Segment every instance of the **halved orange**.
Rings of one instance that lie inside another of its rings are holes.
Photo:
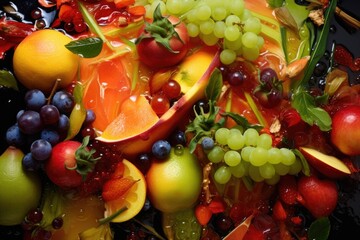
[[[104,216],[108,217],[112,215],[124,207],[128,208],[112,220],[114,222],[123,222],[128,220],[132,218],[138,214],[141,210],[145,202],[146,196],[146,183],[145,178],[141,171],[133,164],[129,160],[124,159],[123,161],[119,163],[119,167],[124,167],[123,177],[126,177],[134,179],[137,182],[127,191],[128,192],[118,199],[105,202],[105,211]]]

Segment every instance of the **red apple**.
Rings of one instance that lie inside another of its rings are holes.
[[[335,181],[327,179],[322,180],[314,176],[302,176],[298,182],[298,188],[299,196],[298,200],[304,207],[308,209],[311,214],[316,218],[324,217],[328,216],[333,212],[336,207],[338,200],[338,189]]]
[[[360,106],[352,105],[354,106],[347,106],[337,111],[332,118],[332,122],[331,139],[332,143],[343,153],[351,156],[360,155]]]
[[[347,176],[352,173],[351,172],[347,165],[339,159],[333,156],[328,155],[314,149],[306,147],[300,147],[299,149],[304,156],[307,160],[309,164],[321,173],[326,176],[332,178],[340,178],[346,176]]]

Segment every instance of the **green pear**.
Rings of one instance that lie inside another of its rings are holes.
[[[10,146],[3,153],[0,157],[0,221],[0,225],[4,225],[8,226],[20,224],[30,210],[38,207],[41,195],[41,181],[39,176],[34,172],[28,172],[23,169],[22,164],[22,159],[24,154],[20,149]]]

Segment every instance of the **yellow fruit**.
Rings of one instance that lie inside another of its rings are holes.
[[[23,170],[22,163],[22,159],[24,155],[22,151],[13,147],[9,147],[0,157],[0,225],[6,225],[8,226],[20,224],[24,219],[28,212],[38,206],[41,195],[41,182],[39,176],[32,172],[27,172]]]
[[[146,176],[149,196],[154,207],[163,212],[170,213],[187,209],[193,206],[196,202],[201,191],[202,179],[202,171],[197,159],[193,154],[191,154],[188,148],[184,148],[181,154],[175,153],[174,149],[172,148],[168,159],[162,161],[154,160]]]
[[[45,92],[50,92],[57,79],[61,80],[59,87],[67,87],[74,79],[78,69],[79,56],[68,50],[65,46],[67,44],[73,39],[56,30],[50,29],[45,29],[34,32],[25,38],[17,47],[14,52],[13,63],[14,72],[17,79],[28,89],[39,89]]]
[[[123,177],[129,177],[137,181],[127,192],[125,195],[118,199],[110,201],[105,202],[105,206],[106,210],[104,214],[105,217],[111,216],[122,208],[126,207],[127,209],[121,213],[115,218],[111,221],[116,222],[123,222],[128,220],[134,217],[140,212],[144,205],[146,198],[146,183],[145,178],[141,171],[133,164],[125,159],[121,162],[124,164]]]

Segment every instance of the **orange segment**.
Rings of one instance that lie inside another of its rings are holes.
[[[121,139],[125,139],[139,134],[145,131],[154,125],[159,119],[158,117],[151,107],[147,100],[144,96],[140,95],[135,100],[131,97],[124,101],[121,107],[119,115],[108,125],[101,136],[101,138],[110,140]]]
[[[128,220],[132,218],[138,214],[141,210],[145,202],[146,194],[146,184],[144,176],[138,168],[129,161],[125,159],[122,162],[124,166],[124,177],[128,177],[138,181],[129,189],[125,195],[118,199],[106,202],[105,203],[105,214],[104,212],[105,217],[111,216],[113,214],[124,207],[127,207],[127,209],[116,217],[116,218],[111,221],[116,222],[123,222]]]

